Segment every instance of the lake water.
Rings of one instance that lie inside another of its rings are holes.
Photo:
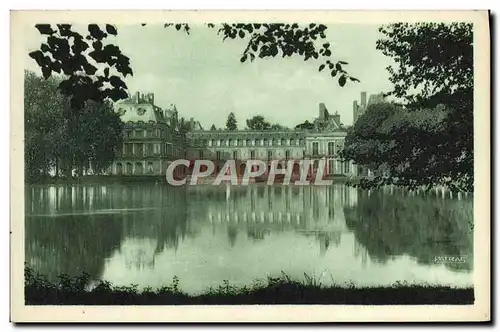
[[[390,285],[398,281],[455,286],[459,287],[472,285],[473,249],[472,221],[473,217],[472,197],[452,197],[435,193],[415,194],[399,189],[386,188],[373,191],[364,191],[340,185],[328,187],[312,186],[276,186],[256,185],[244,187],[204,186],[176,188],[158,184],[123,185],[27,186],[25,194],[25,243],[26,263],[53,281],[60,274],[78,275],[83,271],[89,274],[92,280],[103,279],[118,285],[136,284],[140,287],[159,287],[171,284],[174,276],[179,277],[181,289],[192,294],[220,285],[227,279],[233,285],[243,286],[270,276],[280,276],[283,270],[290,277],[305,280],[305,273],[323,284]],[[465,262],[447,263],[438,260],[442,256],[465,257]]]

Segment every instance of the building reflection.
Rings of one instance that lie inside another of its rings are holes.
[[[228,231],[229,243],[234,245],[237,232],[245,233],[249,239],[260,241],[273,232],[293,231],[317,239],[320,254],[325,254],[329,247],[339,245],[342,234],[348,231],[345,224],[343,206],[355,206],[357,202],[357,189],[341,186],[274,186],[256,185],[254,186],[227,186],[215,187],[211,186],[190,188],[190,204],[194,209],[202,207],[210,223],[216,225],[227,225]]]
[[[117,261],[129,271],[135,270],[154,269],[159,255],[166,252],[175,253],[181,245],[205,231],[215,241],[223,242],[228,250],[245,241],[256,242],[268,240],[272,233],[291,232],[306,237],[316,246],[318,255],[323,256],[333,249],[342,246],[348,250],[365,266],[370,261],[383,264],[395,257],[410,256],[422,264],[435,264],[435,256],[468,256],[467,263],[446,266],[456,270],[472,270],[472,235],[470,228],[473,210],[471,198],[450,199],[439,194],[424,195],[401,193],[393,189],[367,192],[344,186],[269,186],[263,185],[241,186],[197,186],[178,188],[156,185],[112,185],[96,186],[26,187],[25,249],[26,262],[50,279],[55,279],[61,274],[77,275],[84,271],[94,279],[101,278],[106,262]]]

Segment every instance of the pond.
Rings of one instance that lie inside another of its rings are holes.
[[[52,281],[60,274],[78,275],[86,271],[92,280],[106,280],[116,285],[136,284],[140,287],[159,287],[171,284],[174,276],[179,278],[179,288],[193,295],[228,281],[233,285],[241,286],[284,273],[295,279],[304,280],[306,275],[323,284],[352,284],[356,286],[391,285],[398,281],[419,284],[448,285],[456,287],[471,286],[473,269],[473,200],[471,196],[452,197],[438,193],[417,193],[391,188],[367,191],[341,185],[325,186],[270,186],[257,184],[249,186],[202,186],[172,187],[160,184],[145,184],[41,186],[25,186],[25,262]],[[441,257],[461,257],[460,262],[444,262]]]

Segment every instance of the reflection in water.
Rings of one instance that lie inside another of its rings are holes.
[[[274,186],[256,185],[244,187],[208,186],[177,188],[151,184],[129,185],[46,187],[26,187],[26,262],[51,279],[62,273],[73,275],[86,271],[93,279],[102,278],[118,284],[159,287],[170,283],[174,275],[179,276],[181,289],[194,293],[221,284],[224,279],[238,285],[248,284],[256,279],[285,272],[293,277],[302,278],[304,273],[315,276],[322,284],[352,282],[358,285],[387,285],[399,281],[463,286],[471,283],[472,257],[472,235],[468,227],[472,219],[472,197],[443,198],[441,194],[416,195],[393,189],[367,192],[343,186],[322,187],[308,186]],[[435,256],[467,255],[468,262],[444,265],[435,261]]]

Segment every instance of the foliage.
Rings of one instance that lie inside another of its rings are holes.
[[[48,78],[54,73],[67,75],[60,83],[60,87],[64,94],[71,97],[71,102],[74,109],[80,109],[87,100],[101,102],[109,98],[114,101],[127,98],[127,86],[124,81],[127,76],[133,74],[129,58],[122,53],[119,47],[108,40],[119,33],[117,27],[110,24],[101,25],[89,24],[87,33],[83,35],[73,29],[70,24],[38,24],[34,26],[42,35],[47,36],[46,42],[41,44],[39,49],[29,53],[41,69],[44,77]],[[280,55],[284,58],[295,55],[303,57],[305,61],[315,59],[322,62],[318,69],[322,72],[326,67],[332,77],[338,77],[338,84],[343,87],[348,80],[357,82],[356,78],[350,76],[344,68],[348,63],[344,61],[333,61],[329,42],[325,42],[327,26],[313,23],[307,25],[276,23],[236,23],[232,24],[222,23],[216,33],[224,39],[243,39],[249,41],[240,59],[242,63],[248,60],[253,61],[256,57],[263,58],[275,57]],[[189,35],[191,28],[187,23],[165,23],[165,27],[174,27],[178,31],[184,31]],[[215,28],[215,24],[207,23],[208,28]]]
[[[268,277],[266,282],[257,281],[254,285],[239,287],[232,285],[226,279],[221,286],[209,289],[202,294],[191,296],[179,290],[179,279],[174,277],[171,285],[155,289],[148,287],[139,291],[137,285],[123,286],[115,286],[107,281],[98,281],[91,291],[86,286],[89,280],[87,275],[72,278],[64,275],[59,278],[59,282],[51,282],[27,267],[25,271],[25,301],[27,305],[135,305],[139,304],[150,305],[183,304],[187,305],[204,304],[470,304],[474,302],[474,292],[473,288],[461,289],[446,287],[425,285],[421,286],[413,285],[403,282],[398,282],[388,287],[375,287],[355,288],[352,284],[325,286],[317,279],[304,274],[305,280],[294,280],[285,274],[275,277]]]
[[[264,117],[260,115],[258,115],[246,120],[247,129],[254,130],[268,130],[272,127],[270,123],[266,121]]]
[[[237,129],[237,121],[234,112],[230,112],[227,119],[226,124],[226,129],[232,131],[238,130]]]
[[[362,185],[366,187],[395,184],[413,188],[420,186],[431,187],[437,185],[445,185],[459,191],[473,191],[473,46],[472,25],[468,23],[418,23],[414,24],[397,23],[379,28],[384,37],[377,41],[377,48],[395,61],[396,65],[388,68],[394,88],[389,94],[403,101],[404,108],[387,118],[382,127],[375,129],[379,123],[373,114],[357,121],[373,123],[362,130],[356,124],[347,137],[344,158],[349,158],[362,165],[369,164],[368,157],[372,158],[371,163],[377,165],[386,164],[386,176],[377,176],[372,180],[363,180]],[[367,130],[374,135],[368,138],[363,130]],[[356,146],[361,147],[356,153]]]
[[[299,124],[295,126],[295,129],[307,130],[311,130],[315,128],[314,124],[309,122],[307,119],[304,123]]]
[[[72,170],[75,169],[81,174],[92,166],[93,173],[100,173],[107,168],[117,154],[122,142],[121,130],[122,124],[119,118],[114,112],[112,107],[108,102],[102,103],[87,101],[81,109],[77,112],[73,109],[69,99],[60,93],[58,87],[61,80],[55,77],[46,80],[28,71],[25,74],[25,94],[24,98],[25,112],[25,169],[27,181],[33,182],[49,176],[49,171],[53,169],[58,177],[60,171],[67,176],[71,176]]]
[[[110,43],[106,43],[108,37],[117,35],[117,28],[107,23],[104,27],[94,24],[89,24],[87,34],[83,35],[73,30],[71,24],[58,24],[53,27],[49,24],[38,24],[34,26],[42,35],[47,36],[46,43],[42,43],[39,49],[29,53],[30,57],[34,59],[42,71],[45,80],[54,73],[66,75],[64,79],[60,82],[59,87],[64,94],[71,97],[71,104],[73,109],[77,110],[83,107],[86,101],[102,102],[108,98],[114,101],[127,98],[127,87],[122,78],[133,74],[128,57],[122,54],[119,47]]]
[[[285,126],[278,124],[272,124],[270,127],[271,130],[280,131],[288,130],[289,129]]]
[[[212,124],[211,128],[210,126],[210,131],[216,131],[217,129],[215,126],[215,124]]]

